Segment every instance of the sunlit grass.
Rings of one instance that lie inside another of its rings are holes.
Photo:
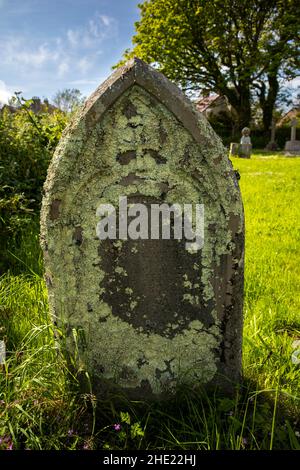
[[[263,159],[256,156],[253,160],[234,160],[235,167],[239,168],[241,175],[240,183],[244,202],[246,226],[245,298],[244,315],[245,319],[244,338],[244,375],[257,381],[262,388],[275,388],[281,383],[281,389],[300,398],[300,382],[299,367],[295,367],[291,360],[293,342],[300,337],[300,297],[299,293],[300,277],[299,261],[300,231],[300,208],[299,204],[300,192],[300,159],[287,158]]]
[[[46,449],[102,448],[121,449],[300,449],[300,365],[292,362],[293,342],[300,338],[300,248],[300,159],[267,154],[255,154],[251,160],[233,159],[234,167],[239,170],[241,177],[240,184],[244,202],[246,222],[246,244],[243,363],[245,381],[235,397],[196,395],[190,390],[182,390],[173,401],[167,404],[152,404],[103,402],[97,404],[97,423],[93,421],[94,398],[92,394],[81,395],[76,378],[70,373],[69,368],[58,347],[48,313],[46,290],[41,274],[41,261],[36,230],[27,234],[12,255],[15,260],[14,273],[3,275],[0,287],[0,339],[4,339],[8,348],[7,362],[0,370],[0,443],[0,449],[12,448]],[[113,426],[116,422],[122,425],[118,432]]]

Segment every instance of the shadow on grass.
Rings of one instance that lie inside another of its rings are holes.
[[[299,419],[285,401],[284,396],[280,390],[280,386],[275,390],[257,390],[255,383],[245,380],[237,387],[235,396],[227,396],[216,390],[209,392],[184,388],[180,389],[173,398],[167,401],[155,402],[128,401],[124,396],[120,395],[101,400],[94,409],[95,421],[94,448],[118,449],[195,450],[259,450],[282,449],[300,449],[300,445],[297,439],[299,424]]]

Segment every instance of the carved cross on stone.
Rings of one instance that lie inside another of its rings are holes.
[[[272,150],[277,150],[277,144],[275,140],[276,128],[276,121],[273,117],[272,122],[270,128],[271,132],[271,136],[270,140],[264,149],[274,151]]]
[[[290,139],[292,142],[297,140],[296,137],[296,131],[298,122],[297,118],[293,118],[291,121],[291,139]]]
[[[291,121],[291,136],[290,141],[286,141],[285,147],[286,155],[300,155],[300,141],[298,140],[297,139],[296,135],[298,120],[295,116]]]

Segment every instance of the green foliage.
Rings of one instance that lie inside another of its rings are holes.
[[[272,114],[278,91],[279,75],[293,77],[299,67],[298,46],[300,4],[295,0],[245,0],[239,1],[223,0],[151,0],[140,4],[141,18],[135,25],[136,33],[133,37],[133,49],[125,51],[125,59],[136,56],[159,67],[162,72],[172,80],[181,84],[183,88],[208,89],[227,97],[235,111],[238,129],[249,124],[251,116],[251,101],[253,93],[258,93],[260,105],[263,107],[265,131],[270,126]]]
[[[0,270],[7,266],[6,252],[13,245],[18,244],[20,235],[24,228],[33,223],[33,219],[39,212],[42,194],[42,187],[45,180],[47,169],[53,152],[60,138],[67,121],[66,115],[59,110],[44,111],[35,115],[31,109],[32,100],[27,101],[17,98],[20,106],[14,113],[5,108],[0,114],[0,242],[3,249],[0,264]]]
[[[113,425],[112,430],[109,437],[108,442],[104,443],[103,448],[104,449],[124,450],[130,448],[139,449],[141,448],[144,436],[144,431],[141,426],[140,422],[137,421],[132,423],[132,419],[130,413],[120,411],[120,422]],[[105,429],[105,430],[107,434],[107,429]]]
[[[42,267],[31,264],[39,256],[37,226],[14,253],[22,262],[24,274],[5,274],[0,280],[0,339],[6,341],[8,352],[6,364],[0,371],[0,449],[128,449],[195,450],[231,449],[238,450],[300,449],[300,365],[292,362],[293,342],[300,338],[300,301],[299,294],[300,270],[299,244],[300,240],[299,220],[300,174],[299,159],[266,154],[255,155],[251,160],[233,159],[234,166],[241,174],[240,181],[246,215],[246,256],[243,359],[244,381],[235,396],[228,397],[215,393],[197,393],[192,390],[179,390],[175,399],[165,403],[122,402],[121,397],[96,403],[92,390],[87,394],[80,394],[76,375],[71,374],[57,342],[48,313],[46,287],[41,277],[36,274]],[[63,345],[63,332],[57,331]]]

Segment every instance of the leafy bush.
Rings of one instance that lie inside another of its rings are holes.
[[[23,101],[22,106],[14,112],[6,108],[0,113],[0,242],[2,249],[2,258],[0,262],[0,270],[7,269],[9,256],[7,251],[18,244],[19,238],[24,228],[32,223],[32,219],[38,215],[42,196],[42,189],[50,159],[63,131],[68,119],[68,115],[57,109],[45,109],[39,114],[34,114],[30,108],[33,100]]]

